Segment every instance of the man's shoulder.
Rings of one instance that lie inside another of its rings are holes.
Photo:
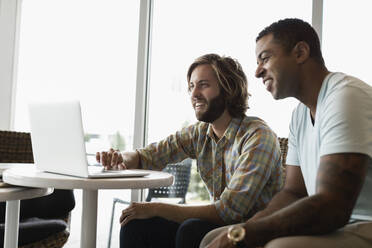
[[[241,132],[248,133],[252,134],[260,132],[261,133],[263,132],[273,134],[275,137],[275,133],[274,132],[264,120],[258,117],[254,116],[244,116],[241,122],[240,128],[239,128]]]
[[[242,125],[251,126],[268,126],[266,122],[262,119],[258,117],[254,116],[249,116],[245,115],[242,119]]]
[[[348,94],[353,94],[350,96],[356,97],[360,96],[362,97],[367,96],[370,98],[372,98],[372,86],[368,84],[362,80],[353,76],[345,75],[344,79],[342,80],[343,82],[343,87],[347,93]]]
[[[355,77],[347,75],[343,73],[333,73],[329,75],[329,80],[323,85],[318,97],[317,115],[319,113],[320,116],[327,116],[331,113],[335,111],[341,111],[345,114],[349,109],[351,113],[359,109],[360,110],[372,104],[372,87],[363,81]]]
[[[241,120],[239,128],[241,130],[245,130],[247,131],[259,128],[268,126],[265,122],[265,121],[255,116],[244,116]]]
[[[329,79],[323,87],[320,93],[320,97],[327,98],[335,94],[336,94],[353,91],[357,92],[356,89],[360,91],[369,94],[372,98],[372,87],[360,79],[356,77],[352,76],[339,72],[334,72],[329,75]]]

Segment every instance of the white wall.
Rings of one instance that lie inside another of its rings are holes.
[[[0,76],[0,130],[9,130],[12,125],[12,115],[14,108],[14,102],[16,75],[17,55],[18,33],[20,10],[20,0],[0,0]]]

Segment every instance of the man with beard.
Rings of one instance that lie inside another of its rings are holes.
[[[199,206],[175,205],[155,202],[143,203],[133,203],[127,208],[122,211],[121,218],[120,247],[132,248],[141,247],[188,247],[198,247],[203,236],[209,231],[217,227],[242,221],[247,219],[266,206],[275,193],[281,189],[282,179],[280,150],[276,135],[262,120],[256,117],[249,117],[245,115],[248,105],[248,99],[247,80],[240,64],[235,60],[229,57],[221,57],[215,54],[207,54],[195,60],[188,70],[187,77],[189,91],[193,108],[199,122],[181,130],[163,140],[132,152],[121,153],[112,149],[108,152],[97,153],[97,161],[109,169],[141,168],[146,169],[161,170],[168,164],[191,158],[197,161],[198,172],[209,190],[213,203]]]

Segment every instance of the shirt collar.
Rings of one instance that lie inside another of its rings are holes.
[[[243,118],[241,117],[237,117],[239,118],[232,118],[228,126],[220,140],[222,140],[224,139],[228,141],[234,140],[237,132],[239,128],[241,122]],[[213,140],[215,140],[215,137],[211,123],[210,125],[209,123],[207,131],[207,135]]]

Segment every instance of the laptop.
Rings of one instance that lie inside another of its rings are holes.
[[[35,102],[29,104],[29,114],[31,129],[31,140],[34,157],[34,161],[38,170],[48,172],[86,178],[128,177],[143,177],[150,173],[142,170],[104,170],[102,166],[88,166],[87,156],[86,153],[80,103],[79,101],[64,101],[62,102]]]

